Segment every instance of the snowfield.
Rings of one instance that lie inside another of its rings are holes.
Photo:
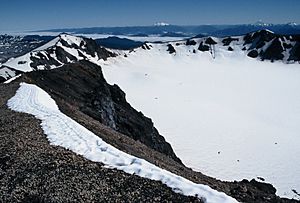
[[[222,47],[216,47],[216,56],[214,60],[208,52],[193,51],[198,46],[177,46],[173,43],[176,54],[168,54],[166,44],[150,44],[154,47],[150,50],[138,49],[131,53],[126,52],[127,57],[120,56],[116,58],[111,58],[102,64],[104,75],[110,84],[117,84],[125,91],[127,101],[135,108],[151,118],[160,132],[172,146],[177,154],[187,166],[211,176],[224,180],[238,180],[262,177],[276,187],[278,196],[300,199],[292,190],[300,191],[300,65],[277,62],[261,61],[247,57],[238,45],[232,46],[235,51],[231,52]]]
[[[8,101],[9,108],[16,111],[31,114],[35,116],[42,121],[42,127],[51,144],[61,146],[81,155],[90,160],[103,163],[106,167],[119,169],[131,174],[135,174],[142,177],[160,181],[172,188],[176,192],[186,195],[191,195],[201,197],[208,203],[222,202],[226,203],[237,202],[236,200],[205,185],[196,184],[186,179],[155,166],[148,162],[125,153],[106,143],[100,138],[61,112],[53,99],[44,91],[40,88],[34,85],[23,83],[22,82],[20,87],[17,91],[16,95]]]

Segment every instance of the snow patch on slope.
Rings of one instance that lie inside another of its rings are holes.
[[[11,76],[9,75],[15,75],[15,71],[12,70],[6,67],[5,67],[1,69],[0,70],[0,76],[1,76],[6,79],[7,79]]]
[[[60,36],[62,40],[66,41],[71,47],[73,43],[74,44],[78,46],[79,48],[82,42],[84,42],[83,38],[67,34],[61,34]]]
[[[39,47],[33,50],[36,51],[40,51],[45,50],[51,47],[55,46],[60,39],[60,37],[57,37],[55,38],[49,42],[40,47]]]
[[[2,65],[4,65],[13,69],[18,70],[24,72],[29,72],[33,70],[31,66],[30,65],[31,62],[30,57],[30,53],[29,53],[22,56],[15,58],[10,59],[6,62]]]
[[[203,198],[208,203],[225,202],[223,203],[237,202],[236,200],[205,185],[200,184],[196,184],[186,179],[171,173],[152,164],[142,159],[134,157],[119,150],[103,141],[103,140],[61,112],[53,99],[44,91],[40,88],[34,85],[23,83],[22,82],[20,87],[17,91],[15,96],[8,101],[9,108],[16,111],[31,114],[35,116],[42,121],[42,127],[51,144],[61,146],[81,155],[90,160],[97,162],[101,162],[108,167],[122,170],[130,174],[134,174],[146,178],[163,182],[163,183],[172,188],[175,192],[179,192],[185,195],[197,196]]]

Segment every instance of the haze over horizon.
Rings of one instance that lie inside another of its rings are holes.
[[[105,1],[105,0],[86,2],[78,0],[68,0],[60,1],[56,0],[50,1],[39,1],[35,0],[29,1],[22,1],[6,1],[1,7],[0,18],[5,20],[0,20],[0,31],[17,31],[67,28],[119,26],[133,26],[152,25],[157,22],[164,22],[176,25],[192,25],[215,24],[243,24],[254,23],[260,20],[267,23],[281,24],[291,22],[300,23],[300,16],[298,9],[300,6],[300,1],[294,0],[278,1],[266,0],[262,2],[258,0],[254,0],[250,2],[246,1],[229,0],[225,2],[220,0],[204,1],[191,0],[185,1],[181,0],[151,1],[141,1],[135,0],[123,1],[119,0]]]

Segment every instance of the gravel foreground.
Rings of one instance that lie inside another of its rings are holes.
[[[22,113],[13,112],[7,108],[6,103],[8,99],[12,97],[19,86],[18,82],[8,85],[0,85],[0,193],[0,202],[6,203],[11,202],[119,202],[202,202],[194,197],[187,197],[176,193],[162,183],[142,178],[119,171],[105,168],[99,163],[95,163],[87,160],[67,150],[60,147],[50,145],[40,126],[40,122],[32,116]]]

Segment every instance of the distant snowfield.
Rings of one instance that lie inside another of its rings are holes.
[[[61,112],[53,99],[44,91],[35,85],[25,83],[21,83],[21,87],[17,90],[16,95],[11,98],[7,104],[10,109],[20,112],[28,113],[33,115],[42,121],[41,125],[48,139],[51,144],[63,147],[83,156],[91,161],[100,162],[109,168],[115,168],[124,172],[153,180],[161,181],[176,192],[181,194],[201,197],[205,202],[210,203],[222,202],[227,203],[236,203],[237,201],[225,194],[212,189],[208,186],[200,184],[196,184],[184,178],[171,173],[148,162],[125,153],[108,144],[96,135],[72,119]]]
[[[207,53],[198,52],[194,54],[186,46],[180,47],[175,47],[177,51],[176,55],[171,55],[166,51],[166,45],[154,45],[150,51],[139,49],[135,52],[129,53],[127,57],[120,56],[109,60],[102,65],[105,77],[110,84],[118,84],[126,93],[126,98],[131,105],[152,119],[159,131],[173,147],[176,153],[186,165],[205,174],[224,180],[240,180],[244,178],[250,179],[260,177],[271,183],[276,187],[278,196],[300,199],[292,190],[300,191],[300,64],[287,65],[280,62],[272,63],[267,61],[263,62],[247,57],[241,52],[236,51],[232,52],[218,50],[215,60]]]

